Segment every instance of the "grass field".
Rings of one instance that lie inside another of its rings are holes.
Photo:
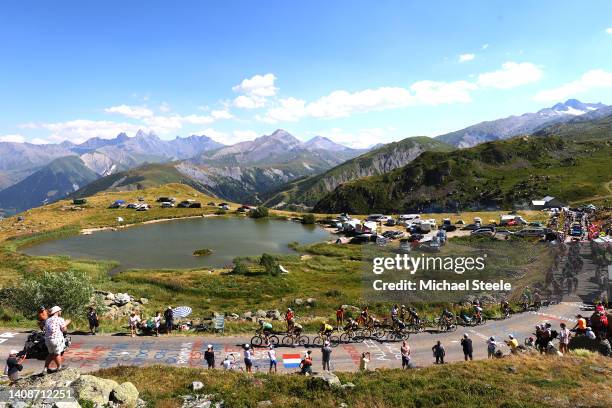
[[[75,270],[90,275],[95,288],[115,292],[126,292],[137,298],[144,297],[151,299],[144,312],[149,316],[169,305],[189,305],[194,309],[194,318],[211,316],[212,312],[235,313],[241,314],[246,311],[282,309],[292,306],[307,328],[314,327],[320,320],[332,318],[334,310],[343,303],[361,307],[367,303],[363,298],[362,279],[367,255],[359,245],[337,245],[322,243],[305,246],[295,246],[295,255],[280,255],[275,258],[291,273],[285,275],[275,276],[266,273],[255,258],[245,258],[246,273],[233,274],[228,269],[158,270],[130,270],[111,277],[107,273],[116,265],[111,261],[106,262],[71,259],[63,256],[33,257],[20,253],[17,248],[45,240],[78,233],[81,229],[115,226],[117,216],[123,217],[126,224],[145,222],[158,219],[217,214],[218,208],[205,206],[201,209],[168,209],[154,208],[146,212],[123,209],[113,210],[105,208],[114,200],[123,199],[129,202],[141,197],[152,204],[158,196],[173,196],[178,199],[193,198],[205,204],[216,199],[201,195],[187,186],[172,184],[164,187],[138,191],[105,193],[89,198],[84,210],[72,210],[69,202],[62,202],[28,211],[23,222],[18,222],[13,218],[2,221],[0,235],[4,241],[0,243],[0,286],[14,286],[24,277],[51,271]],[[541,275],[528,273],[543,269],[550,260],[541,256],[543,250],[531,242],[515,242],[510,252],[506,241],[494,241],[485,244],[492,255],[491,268],[502,272],[510,268],[521,273],[517,281],[518,287],[533,283]],[[426,218],[436,218],[440,223],[442,218],[461,219],[469,223],[476,215],[484,220],[497,219],[500,213],[477,212],[459,214],[425,214]],[[435,315],[448,304],[424,303],[416,306],[424,313]],[[228,322],[228,333],[251,331],[254,323]],[[126,325],[124,321],[102,321],[102,331],[114,331]],[[387,313],[390,305],[383,302],[369,305],[375,313]],[[473,250],[468,239],[459,240],[454,249],[465,252]],[[314,304],[294,305],[295,298],[315,298]],[[530,220],[541,219],[542,213],[524,212],[523,216]],[[290,217],[296,214],[274,211],[273,216]],[[5,311],[5,316],[12,315],[11,311]],[[319,219],[328,215],[318,214]]]
[[[185,368],[155,367],[142,368],[120,367],[100,371],[96,375],[117,380],[133,382],[141,392],[141,397],[157,407],[179,407],[182,402],[180,396],[190,393],[188,386],[194,381],[201,381],[205,388],[197,393],[212,395],[216,401],[224,401],[224,407],[257,407],[260,401],[270,401],[272,407],[337,407],[343,403],[355,408],[441,407],[612,407],[612,365],[611,360],[587,353],[562,357],[520,356],[494,360],[450,364],[407,371],[394,370],[354,373],[336,373],[343,384],[350,382],[354,384],[353,388],[330,388],[320,381],[307,377],[292,375],[245,374],[234,372],[211,371]]]

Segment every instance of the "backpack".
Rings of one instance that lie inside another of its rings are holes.
[[[608,325],[608,319],[606,315],[604,314],[602,314],[600,318],[600,321],[601,325],[607,327]]]

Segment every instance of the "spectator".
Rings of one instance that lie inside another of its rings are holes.
[[[363,352],[360,359],[360,368],[359,366],[360,371],[368,371],[368,367],[371,359],[370,354],[369,352]]]
[[[208,369],[214,369],[215,367],[215,356],[214,352],[213,345],[209,344],[207,347],[207,349],[204,354],[204,357],[207,364]]]
[[[49,318],[46,319],[45,324],[45,342],[48,352],[43,371],[43,374],[50,372],[49,366],[52,361],[57,365],[56,371],[62,370],[62,356],[65,346],[65,340],[64,335],[67,331],[67,327],[70,323],[70,320],[64,320],[61,316],[61,308],[58,306],[53,306],[49,311]]]
[[[469,337],[467,333],[465,333],[461,342],[461,344],[463,351],[465,361],[472,360],[473,360],[473,348],[472,341]]]
[[[336,310],[337,328],[339,331],[342,326],[343,328],[344,320],[344,315],[345,313],[344,308],[345,307],[341,306]]]
[[[270,372],[271,374],[274,369],[275,374],[277,371],[277,361],[276,352],[273,344],[270,344],[268,349],[269,367],[269,374]]]
[[[519,346],[518,341],[512,334],[508,334],[509,340],[506,341],[506,344],[510,347],[511,351],[511,353],[516,354]]]
[[[141,319],[139,315],[134,311],[132,311],[128,320],[131,337],[135,337],[136,335],[141,322]]]
[[[252,349],[251,349],[249,344],[247,344],[243,347],[245,348],[244,355],[244,361],[247,373],[252,373],[253,358],[253,354]]]
[[[7,359],[6,364],[5,372],[9,379],[11,384],[15,383],[20,377],[20,372],[22,371],[23,367],[22,363],[25,359],[25,355],[19,359],[17,350],[11,350]]]
[[[494,337],[492,336],[488,339],[487,344],[487,348],[488,358],[493,358],[495,355],[497,344]]]
[[[586,333],[585,334],[587,338],[591,340],[595,340],[596,338],[596,336],[591,327],[587,327],[586,329]]]
[[[332,349],[329,341],[325,341],[323,346],[321,350],[322,352],[322,357],[323,371],[331,371],[330,366],[330,364]]]
[[[153,319],[153,321],[155,333],[156,336],[159,336],[159,331],[161,323],[161,319],[162,319],[160,311],[157,311],[155,316]]]
[[[403,341],[402,345],[400,349],[401,356],[402,362],[402,368],[405,369],[411,368],[410,367],[411,351],[410,347],[406,341]]]
[[[43,330],[45,325],[45,321],[48,319],[49,315],[48,310],[44,307],[46,306],[41,306],[38,310],[37,315],[38,325],[41,330]]]
[[[564,354],[568,352],[568,347],[571,334],[569,329],[567,329],[566,325],[563,321],[560,325],[559,340],[559,351]]]
[[[171,334],[173,329],[174,315],[173,310],[171,306],[168,306],[165,312],[164,313],[164,317],[166,325],[166,330],[168,334]]]
[[[301,374],[306,375],[311,375],[312,373],[312,363],[313,363],[311,355],[311,351],[307,351],[304,356],[300,364],[301,372]]]
[[[574,331],[578,334],[585,334],[587,328],[586,319],[581,316],[580,314],[576,316],[578,320],[572,331]]]
[[[435,364],[444,364],[445,350],[442,344],[441,345],[441,341],[437,341],[437,343],[432,347],[433,355],[435,358]]]
[[[95,335],[99,326],[99,320],[96,312],[94,306],[90,306],[87,315],[87,317],[89,325],[90,334]]]

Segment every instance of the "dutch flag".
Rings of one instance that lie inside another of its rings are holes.
[[[298,368],[300,364],[301,360],[301,356],[298,352],[298,354],[283,354],[282,357],[282,362],[284,367],[287,368]]]

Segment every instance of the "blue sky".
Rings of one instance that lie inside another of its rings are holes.
[[[78,142],[92,136],[111,137],[122,130],[132,135],[138,128],[155,131],[162,139],[203,133],[228,144],[284,128],[303,140],[318,134],[355,146],[364,146],[419,135],[433,136],[484,120],[534,111],[571,97],[590,102],[612,103],[612,1],[592,1],[588,7],[574,1],[442,1],[432,5],[422,2],[394,1],[222,1],[109,1],[99,2],[70,1],[52,2],[6,1],[0,7],[0,141],[57,142],[65,139]]]

